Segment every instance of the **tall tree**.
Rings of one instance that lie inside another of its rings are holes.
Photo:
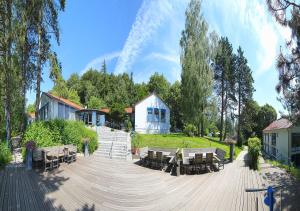
[[[0,69],[1,79],[4,83],[1,83],[3,91],[4,101],[5,124],[6,126],[6,141],[8,146],[11,135],[11,97],[11,93],[13,89],[11,83],[13,79],[13,70],[14,72],[12,60],[13,50],[14,33],[13,28],[13,4],[12,0],[2,0],[0,3]]]
[[[238,105],[238,116],[237,135],[237,139],[238,145],[242,146],[241,131],[241,113],[242,109],[246,102],[252,99],[252,97],[254,90],[253,83],[254,81],[252,77],[252,72],[248,65],[247,64],[247,60],[244,56],[243,50],[242,50],[240,46],[237,51],[237,55],[235,57],[235,66],[236,90]]]
[[[171,85],[166,102],[170,109],[170,116],[171,130],[174,131],[177,129],[183,129],[183,115],[181,110],[182,102],[181,104],[182,99],[181,92],[181,85],[179,81],[176,81]]]
[[[65,4],[65,0],[52,1],[44,0],[34,1],[34,9],[32,15],[36,16],[35,21],[35,26],[37,38],[38,47],[37,48],[37,68],[36,91],[36,99],[35,103],[36,111],[35,115],[38,120],[38,113],[40,101],[40,86],[42,79],[42,69],[45,63],[49,60],[50,56],[56,56],[52,53],[50,41],[53,35],[59,45],[59,35],[58,18],[58,14],[60,10],[64,11]]]
[[[220,113],[221,113],[220,118],[220,142],[226,138],[226,135],[223,135],[224,129],[224,116],[226,120],[227,115],[227,111],[230,100],[235,101],[234,95],[233,90],[234,92],[234,81],[235,79],[234,74],[232,46],[229,41],[227,37],[223,37],[219,40],[218,49],[213,65],[214,69],[214,78],[215,82],[214,85],[215,91],[217,95],[220,99],[221,108]]]
[[[266,128],[269,124],[277,119],[277,113],[275,109],[270,105],[268,104],[263,105],[265,106],[260,107],[258,114],[257,120],[257,125],[256,132],[257,136],[262,139],[262,132],[264,128]]]
[[[241,114],[241,120],[240,118],[241,124],[241,131],[243,135],[243,139],[247,140],[252,134],[256,133],[257,130],[256,130],[258,123],[258,115],[260,108],[257,102],[253,100],[250,100],[246,102]]]
[[[290,40],[286,43],[287,52],[285,53],[281,50],[278,56],[277,61],[277,68],[279,75],[279,82],[275,89],[283,96],[279,98],[283,105],[290,113],[292,120],[300,122],[300,88],[299,84],[300,78],[300,29],[300,3],[293,0],[266,0],[270,12],[276,19],[279,24],[285,27],[290,28],[292,32]]]
[[[212,83],[213,75],[210,66],[210,42],[208,32],[208,26],[201,12],[201,2],[198,0],[191,0],[186,11],[185,29],[183,30],[180,42],[181,50],[181,58],[182,71],[181,75],[182,85],[182,96],[184,96],[182,100],[183,112],[187,122],[191,122],[198,126],[201,136],[204,136],[204,126],[205,110],[208,105],[209,98],[212,92]]]

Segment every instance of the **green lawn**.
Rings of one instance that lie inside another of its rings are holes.
[[[206,138],[198,137],[188,137],[183,134],[175,133],[171,134],[164,135],[142,134],[137,134],[133,141],[138,144],[138,147],[147,147],[145,146],[151,147],[172,148],[200,148],[217,147],[222,149],[226,151],[226,158],[230,157],[229,156],[229,146],[226,144],[217,141],[217,138],[205,137]],[[235,147],[235,157],[240,153],[242,149],[238,147]]]

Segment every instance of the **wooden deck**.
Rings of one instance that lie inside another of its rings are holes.
[[[40,173],[33,171],[28,171],[22,168],[10,168],[0,171],[0,210],[231,210],[255,210],[255,198],[258,197],[259,210],[267,210],[267,208],[263,203],[263,193],[246,193],[244,188],[252,188],[263,187],[265,182],[262,176],[257,172],[249,170],[245,165],[243,158],[244,154],[242,153],[238,160],[233,163],[225,165],[225,169],[218,172],[207,173],[200,175],[183,175],[176,177],[163,172],[142,167],[131,162],[112,160],[92,156],[88,158],[79,158],[77,162],[69,165],[63,165],[57,170],[50,173]]]

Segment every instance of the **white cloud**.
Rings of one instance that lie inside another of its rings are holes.
[[[167,61],[173,63],[177,65],[180,65],[180,56],[177,54],[168,54],[156,52],[155,52],[153,53],[152,53],[145,57],[145,59],[152,60],[150,59],[155,59]]]
[[[100,69],[101,66],[104,60],[105,60],[106,64],[112,60],[118,57],[119,57],[120,53],[120,51],[115,51],[117,52],[114,52],[102,55],[94,59],[88,63],[85,67],[80,73],[80,75],[84,74],[85,72],[91,68],[98,69]]]
[[[258,76],[267,71],[272,69],[276,59],[281,42],[289,38],[290,36],[290,30],[279,25],[270,14],[264,1],[255,0],[257,1],[238,0],[240,1],[232,0],[215,0],[207,3],[207,7],[218,8],[221,12],[224,27],[223,32],[225,35],[229,35],[229,39],[239,45],[241,42],[247,40],[255,46],[256,61],[249,62],[256,65],[255,74]],[[222,24],[220,22],[214,25]]]
[[[167,0],[144,0],[142,5],[138,12],[134,23],[133,24],[121,53],[114,71],[116,73],[128,72],[135,61],[136,57],[140,54],[141,50],[153,35],[164,20],[168,15],[171,9],[171,3]]]

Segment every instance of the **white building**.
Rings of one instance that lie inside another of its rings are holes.
[[[293,162],[298,165],[300,164],[300,127],[294,126],[288,119],[282,118],[273,122],[263,130],[263,150],[269,155],[273,158],[279,160],[287,162],[289,160]]]
[[[169,133],[170,131],[170,110],[168,106],[164,103],[162,99],[155,94],[154,93],[137,103],[134,108],[134,121],[135,131],[139,133],[151,133],[156,134]]]

